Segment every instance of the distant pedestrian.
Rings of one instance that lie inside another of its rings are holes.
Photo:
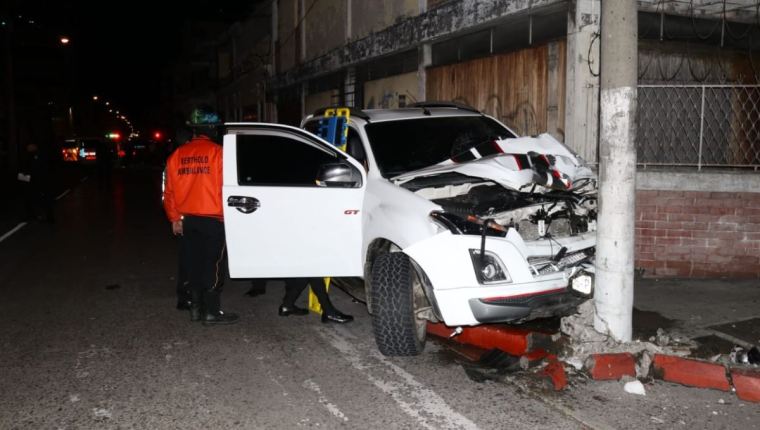
[[[37,144],[31,143],[26,146],[26,152],[22,160],[21,168],[17,177],[22,188],[25,202],[26,219],[31,220],[38,220],[48,222],[54,222],[53,209],[53,200],[51,194],[51,167],[49,154],[46,148],[40,149]]]
[[[213,133],[219,122],[218,117],[209,113],[195,110],[190,123],[194,131],[194,136],[189,142],[176,149],[169,158],[166,167],[166,184],[164,192],[164,207],[174,235],[183,235],[187,253],[189,287],[191,292],[191,320],[196,321],[202,320],[205,325],[230,324],[237,322],[240,317],[231,313],[225,313],[221,310],[220,295],[226,272],[226,253],[222,203],[222,147],[206,136]]]

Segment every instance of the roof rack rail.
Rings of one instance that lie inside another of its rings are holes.
[[[313,112],[313,116],[319,116],[324,115],[325,111],[329,109],[345,108],[349,109],[349,112],[352,117],[357,117],[369,121],[370,118],[369,115],[362,110],[354,107],[334,106],[324,107],[320,108]]]
[[[407,106],[409,107],[416,108],[455,108],[478,113],[482,113],[478,109],[464,104],[455,102],[439,101],[425,101],[421,102],[417,102]]]

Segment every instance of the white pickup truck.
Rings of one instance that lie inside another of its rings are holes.
[[[568,313],[593,294],[593,265],[596,237],[596,178],[580,157],[548,134],[520,138],[498,121],[471,108],[453,104],[425,103],[402,109],[350,111],[346,153],[316,135],[324,109],[304,119],[303,128],[263,123],[228,123],[224,143],[224,185],[225,217],[230,275],[235,278],[316,277],[363,277],[377,345],[384,355],[416,355],[424,349],[427,322],[441,322],[454,327],[496,322],[513,322]]]

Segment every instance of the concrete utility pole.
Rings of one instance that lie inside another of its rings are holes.
[[[574,0],[569,3],[566,49],[566,84],[564,134],[564,142],[591,164],[596,165],[598,161],[597,145],[598,141],[599,83],[599,44],[598,34],[600,30],[600,0]]]
[[[636,125],[638,44],[637,23],[637,0],[616,0],[603,2],[601,8],[600,152],[600,165],[599,170],[600,190],[596,272],[595,309],[594,327],[597,331],[608,334],[620,341],[630,341],[632,337],[632,321],[634,266],[634,234],[636,151],[635,147]]]

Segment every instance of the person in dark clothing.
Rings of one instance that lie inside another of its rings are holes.
[[[164,193],[164,207],[174,235],[183,235],[181,249],[186,249],[187,255],[180,256],[180,276],[177,282],[181,282],[183,268],[187,269],[187,276],[191,293],[190,315],[192,321],[203,321],[203,325],[231,324],[240,320],[236,314],[221,312],[220,299],[221,289],[226,276],[226,252],[222,203],[222,147],[199,131],[209,127],[204,126],[196,129],[195,135],[191,141],[177,148],[169,158],[166,167],[166,177]]]
[[[336,309],[330,300],[325,283],[323,278],[285,278],[286,292],[278,312],[279,316],[300,315],[304,315],[308,314],[308,310],[296,306],[295,302],[306,287],[310,285],[312,290],[317,297],[322,308],[321,322],[325,323],[329,322],[342,323],[347,323],[353,321],[353,316],[345,314]]]
[[[26,154],[22,161],[22,167],[19,173],[18,178],[23,188],[23,192],[25,199],[26,218],[30,220],[37,220],[49,222],[54,222],[53,211],[53,200],[51,194],[50,180],[51,174],[51,168],[49,155],[47,151],[39,148],[36,144],[31,143],[26,146]]]
[[[244,294],[251,297],[253,297],[266,294],[266,285],[267,279],[258,278],[251,280],[251,286],[249,290]]]

